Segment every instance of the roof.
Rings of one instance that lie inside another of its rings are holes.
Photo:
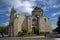
[[[35,7],[34,10],[41,9],[40,7]]]
[[[38,11],[42,11],[44,10],[39,7],[35,7],[33,11],[40,10]]]

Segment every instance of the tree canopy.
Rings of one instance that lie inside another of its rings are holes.
[[[8,34],[8,27],[6,27],[0,26],[0,33]]]
[[[54,31],[60,33],[60,15],[58,18],[57,24],[58,28],[57,26],[55,30],[54,28]]]

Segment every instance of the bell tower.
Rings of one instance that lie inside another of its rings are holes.
[[[13,7],[11,10],[10,20],[11,18],[12,22],[13,22],[15,14],[16,14],[16,12]]]
[[[43,16],[44,14],[43,15],[43,10],[41,8],[37,7],[36,6],[32,12],[32,16]]]
[[[42,18],[43,14],[43,10],[41,8],[37,7],[36,6],[32,12],[33,20],[32,18],[32,23],[33,29],[36,35],[37,34],[38,36],[39,32],[39,21],[41,16]]]
[[[10,36],[14,36],[14,19],[16,12],[13,7],[11,10],[10,17],[9,28],[8,35]]]

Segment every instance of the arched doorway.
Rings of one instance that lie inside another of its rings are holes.
[[[38,19],[37,18],[33,18],[32,20],[32,24],[33,28],[32,28],[34,32],[34,34],[40,35],[39,34],[39,30]]]
[[[35,35],[36,31],[35,27],[32,27],[32,29]]]

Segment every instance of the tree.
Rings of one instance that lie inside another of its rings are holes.
[[[60,15],[58,18],[57,26],[58,24],[59,30],[60,28]]]
[[[22,32],[23,34],[27,34],[28,31],[26,27],[25,26],[22,28]]]
[[[55,30],[54,28],[54,31],[60,33],[60,17],[59,15],[57,24],[58,28],[57,26]]]
[[[8,34],[8,27],[6,27],[0,26],[0,32],[2,36],[3,38],[4,36],[4,34]]]
[[[60,32],[60,15],[58,18],[58,22],[57,23],[58,27],[56,29],[59,34]]]

